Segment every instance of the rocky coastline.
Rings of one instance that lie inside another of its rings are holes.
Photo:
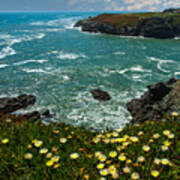
[[[168,39],[178,37],[180,36],[180,9],[168,9],[161,12],[152,13],[148,13],[116,14],[102,14],[95,17],[90,17],[87,19],[82,20],[78,21],[75,25],[75,27],[81,27],[82,31],[97,33],[101,33],[126,36],[140,36],[154,38],[164,39]]]

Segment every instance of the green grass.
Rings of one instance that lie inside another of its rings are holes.
[[[97,168],[97,166],[105,157],[106,161],[102,162],[107,170],[113,164],[116,173],[104,176],[105,179],[112,179],[113,175],[117,175],[117,179],[126,180],[131,179],[132,172],[137,172],[140,176],[140,180],[151,180],[155,179],[162,180],[167,180],[171,179],[176,180],[180,180],[180,126],[178,121],[178,117],[167,117],[162,120],[155,122],[150,121],[139,125],[129,125],[122,130],[106,131],[102,133],[94,132],[89,131],[83,128],[70,126],[64,123],[56,123],[46,126],[39,121],[35,122],[31,121],[19,122],[14,122],[17,120],[19,121],[19,117],[1,115],[0,122],[0,179],[3,180],[27,179],[38,180],[53,180],[57,179],[66,180],[84,180],[82,179],[99,180],[102,176]],[[47,161],[46,154],[40,154],[39,150],[46,147],[52,154],[60,157],[58,162],[53,162],[52,166],[47,166]],[[171,162],[164,166],[161,161],[159,165],[154,163],[155,158],[163,159],[165,158]],[[44,143],[39,147],[35,147],[35,143],[31,141],[36,139],[41,141]],[[156,170],[160,173],[157,178],[152,177],[151,172],[152,170]],[[132,171],[127,174],[123,172],[123,167],[129,167]],[[26,153],[32,153],[32,159],[28,160],[24,157]],[[117,151],[117,156],[113,158],[108,154],[112,151]],[[76,159],[71,159],[70,156],[73,153],[78,153],[79,157]],[[167,151],[162,151],[161,147],[166,140]],[[143,150],[143,145],[148,145],[151,149],[147,152]],[[141,156],[145,158],[145,162],[137,162],[137,158]],[[119,154],[125,156],[127,160],[123,161],[118,159]],[[64,143],[60,143],[60,138],[65,138],[68,140]],[[157,139],[152,136],[157,133],[161,136]],[[100,151],[101,155],[96,157],[95,153]],[[163,135],[164,130],[168,130],[166,133],[171,135]],[[131,138],[135,136],[136,138]]]
[[[90,19],[93,20],[108,23],[112,24],[119,28],[126,26],[133,27],[134,27],[138,24],[139,20],[150,17],[169,17],[167,18],[174,22],[173,23],[173,24],[180,25],[180,14],[175,14],[177,13],[171,14],[164,13],[158,12],[151,12],[147,13],[137,13],[119,14],[102,14]]]

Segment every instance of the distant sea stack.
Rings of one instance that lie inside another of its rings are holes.
[[[98,33],[98,32],[108,34],[110,34],[128,36],[139,36],[155,38],[164,39],[168,39],[176,37],[180,37],[180,8],[176,9],[167,9],[162,12],[155,12],[139,13],[117,14],[102,14],[95,17],[90,17],[87,19],[82,20],[78,21],[75,25],[75,27],[81,27],[82,31]]]

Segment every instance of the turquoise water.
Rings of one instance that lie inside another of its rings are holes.
[[[64,121],[75,125],[98,129],[123,127],[131,119],[130,115],[126,109],[125,104],[133,98],[138,97],[146,91],[146,86],[155,82],[168,80],[171,77],[180,78],[180,39],[167,40],[163,40],[113,36],[109,35],[84,33],[77,29],[72,27],[77,20],[99,14],[95,13],[0,13],[0,20],[0,96],[15,96],[24,93],[34,93],[37,97],[37,101],[36,105],[20,112],[25,112],[35,110],[43,111],[48,108],[55,114],[53,121]],[[100,88],[108,92],[112,96],[112,100],[108,102],[101,102],[94,100],[89,91],[95,88]]]

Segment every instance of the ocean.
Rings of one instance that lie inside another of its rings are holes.
[[[12,97],[24,93],[32,94],[36,95],[37,99],[35,106],[17,112],[17,113],[28,112],[35,110],[42,112],[49,108],[55,117],[50,120],[44,120],[45,124],[51,121],[65,122],[77,126],[83,126],[90,129],[102,130],[108,128],[116,128],[123,127],[130,121],[131,117],[126,108],[126,103],[132,99],[140,97],[146,90],[146,86],[153,83],[161,81],[165,81],[172,77],[180,78],[180,39],[163,40],[142,38],[143,37],[122,37],[110,35],[87,33],[83,32],[79,29],[73,27],[76,21],[99,14],[101,12],[61,12],[47,13],[43,12],[39,13],[17,13],[0,13],[0,92],[0,97]],[[100,102],[92,98],[90,91],[96,88],[99,88],[106,91],[111,95],[112,99],[106,102]]]

